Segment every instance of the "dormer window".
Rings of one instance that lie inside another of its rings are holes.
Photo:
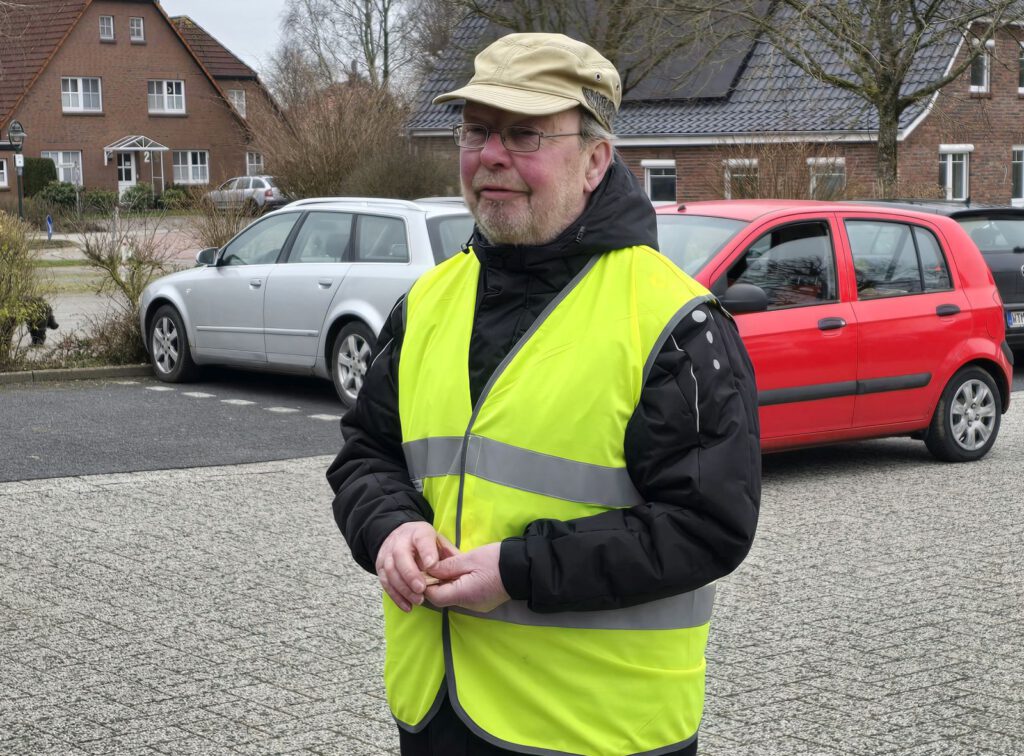
[[[238,89],[229,89],[227,91],[228,99],[235,108],[241,117],[246,118],[246,94],[244,90]]]
[[[970,92],[979,94],[990,92],[990,74],[992,53],[994,48],[994,40],[989,39],[984,45],[973,60],[970,67]]]
[[[130,41],[133,42],[145,42],[144,25],[144,19],[141,17],[130,17],[129,21]]]
[[[99,25],[100,41],[113,41],[115,37],[114,30],[114,17],[109,15],[101,15],[99,18]]]

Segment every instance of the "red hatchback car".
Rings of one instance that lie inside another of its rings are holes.
[[[852,439],[904,435],[922,439],[934,456],[950,462],[982,458],[994,444],[1010,396],[1012,353],[1006,343],[1003,306],[987,264],[958,222],[933,214],[864,205],[784,200],[728,200],[663,206],[657,210],[661,251],[718,297],[734,316],[755,368],[759,393],[762,448],[773,451]]]

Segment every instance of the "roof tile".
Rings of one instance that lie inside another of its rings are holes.
[[[244,63],[188,16],[176,16],[171,19],[193,52],[214,78],[249,79],[257,79],[257,73]]]

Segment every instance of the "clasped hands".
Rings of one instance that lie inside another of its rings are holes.
[[[426,522],[410,522],[400,526],[390,533],[380,548],[375,566],[382,587],[399,608],[406,612],[427,600],[436,607],[457,606],[481,612],[489,612],[510,598],[503,586],[499,570],[500,543],[492,543],[464,552],[460,551]]]

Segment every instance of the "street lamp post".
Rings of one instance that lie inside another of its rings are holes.
[[[8,139],[15,153],[15,162],[17,178],[17,185],[19,218],[24,220],[23,201],[23,189],[22,180],[24,160],[21,150],[26,136],[26,132],[20,122],[16,120],[12,120],[8,127]]]

